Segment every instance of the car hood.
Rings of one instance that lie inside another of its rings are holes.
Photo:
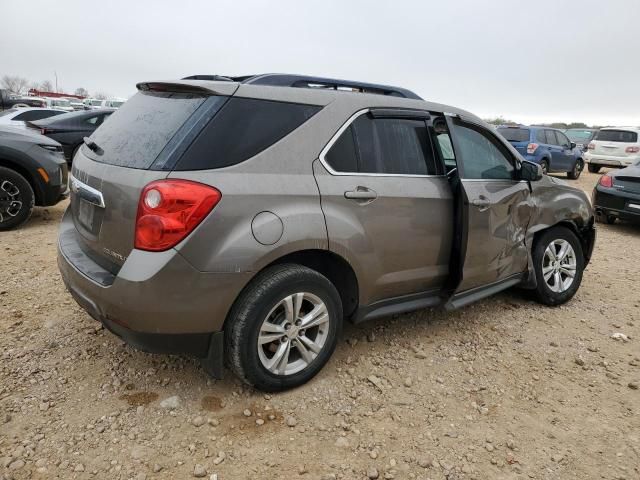
[[[0,144],[4,141],[16,141],[41,145],[45,145],[60,146],[58,142],[38,133],[33,132],[27,129],[9,126],[0,126]]]

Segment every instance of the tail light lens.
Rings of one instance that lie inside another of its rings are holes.
[[[613,178],[609,175],[602,175],[599,181],[599,184],[604,187],[611,188],[613,185]]]
[[[595,149],[595,144],[593,143],[589,143],[588,145],[588,149],[591,150]]]
[[[135,233],[135,248],[150,251],[163,251],[173,247],[186,237],[212,210],[220,200],[222,195],[220,191],[210,186],[186,180],[160,180],[148,184],[142,191],[138,206]]]
[[[626,153],[636,153],[640,152],[640,147],[636,146],[630,146],[625,149]]]
[[[527,146],[527,154],[534,154],[539,145],[535,143],[529,143]]]
[[[40,132],[42,135],[46,135],[50,130],[46,129],[47,128],[42,128],[40,131]]]

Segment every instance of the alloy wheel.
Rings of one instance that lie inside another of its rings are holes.
[[[544,251],[542,262],[542,271],[544,280],[549,288],[554,292],[559,293],[567,291],[573,283],[576,274],[577,264],[575,251],[569,242],[563,239],[556,239],[551,242]]]
[[[3,223],[11,218],[16,217],[22,208],[23,204],[19,188],[14,184],[8,180],[2,180],[0,183],[0,223]]]
[[[330,318],[326,305],[318,296],[307,292],[301,292],[287,296],[275,305],[263,320],[258,336],[257,346],[259,358],[263,366],[270,372],[277,375],[291,375],[301,371],[309,366],[318,356],[326,344],[329,332]]]

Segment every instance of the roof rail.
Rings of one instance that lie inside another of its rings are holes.
[[[385,95],[423,100],[422,98],[413,92],[403,88],[391,86],[352,81],[310,76],[290,74],[262,74],[258,75],[242,76],[206,75],[194,75],[183,78],[183,80],[199,80],[222,81],[230,81],[258,85],[327,89]]]

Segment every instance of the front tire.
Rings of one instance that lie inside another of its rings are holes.
[[[570,172],[567,173],[567,176],[569,179],[576,180],[579,178],[583,169],[583,161],[580,159],[578,159],[575,164],[573,168]]]
[[[602,166],[596,165],[594,165],[590,163],[588,166],[588,171],[591,173],[597,173],[600,171],[601,167]]]
[[[549,229],[541,234],[536,240],[532,254],[532,258],[537,282],[535,293],[536,298],[540,303],[551,306],[561,305],[571,299],[577,291],[581,283],[584,267],[584,260],[582,248],[580,242],[574,233],[566,227],[558,226]]]
[[[32,188],[28,181],[19,173],[9,168],[0,167],[0,231],[4,231],[16,228],[25,223],[31,215],[35,200],[35,196]]]
[[[304,384],[316,375],[327,362],[335,349],[343,318],[341,299],[334,285],[323,275],[304,266],[293,264],[284,264],[271,267],[262,272],[247,286],[238,298],[229,315],[225,329],[225,357],[229,368],[244,381],[258,389],[271,392],[284,390]]]

